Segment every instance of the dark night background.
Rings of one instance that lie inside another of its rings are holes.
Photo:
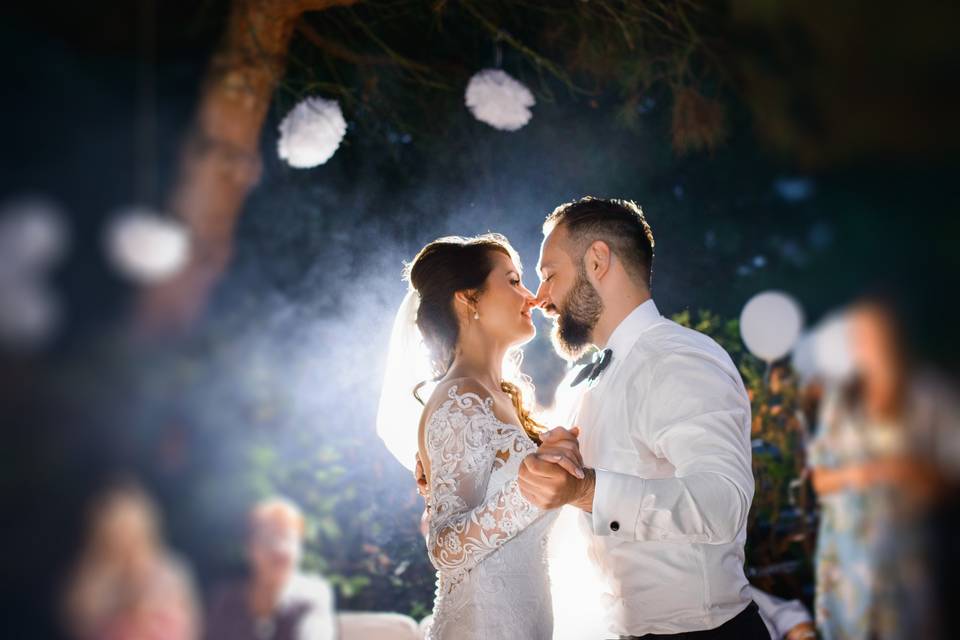
[[[263,175],[245,203],[231,265],[190,336],[143,346],[123,339],[122,325],[135,291],[112,272],[101,251],[102,225],[116,209],[136,201],[162,207],[210,54],[217,43],[227,9],[223,2],[157,2],[155,62],[144,65],[137,3],[21,3],[3,10],[0,43],[8,71],[4,84],[0,200],[40,193],[63,206],[72,228],[71,252],[53,276],[67,314],[61,333],[43,353],[11,354],[0,362],[4,432],[4,608],[19,615],[10,637],[56,636],[52,599],[79,543],[84,503],[103,481],[119,472],[136,473],[163,505],[170,544],[191,559],[200,587],[239,570],[238,526],[249,497],[278,486],[316,507],[314,567],[342,577],[341,596],[353,608],[384,608],[422,615],[432,592],[426,571],[405,573],[399,586],[378,573],[362,550],[338,541],[359,539],[398,561],[416,537],[418,504],[406,471],[394,462],[373,433],[377,394],[392,315],[404,292],[399,269],[424,243],[440,235],[497,231],[509,236],[525,261],[525,285],[534,289],[541,220],[555,205],[586,194],[631,198],[642,205],[657,237],[654,294],[663,313],[705,309],[733,319],[753,293],[772,288],[788,291],[802,303],[809,324],[867,290],[891,291],[902,304],[917,350],[927,359],[956,374],[958,194],[955,10],[931,4],[860,3],[841,16],[831,3],[783,3],[779,15],[753,15],[762,2],[721,4],[710,32],[733,79],[704,82],[727,106],[727,136],[715,150],[678,154],[671,144],[671,93],[662,82],[648,87],[625,122],[623,85],[596,80],[589,95],[567,90],[553,79],[541,83],[530,124],[516,133],[498,132],[474,120],[462,104],[462,89],[426,91],[387,68],[380,73],[381,102],[345,101],[347,137],[331,161],[311,171],[288,168],[275,154],[277,124],[317,75],[331,83],[336,70],[317,61],[304,39],[294,39],[292,62],[262,131]],[[452,86],[477,69],[494,65],[495,45],[451,7],[448,30],[429,39],[408,26],[422,20],[409,2],[357,5],[352,14],[409,55],[450,70]],[[525,352],[543,404],[563,369],[542,334]],[[503,45],[502,67],[533,85],[537,76],[519,54]],[[543,25],[504,12],[503,23],[534,40]],[[368,46],[355,29],[339,26],[341,40]],[[154,80],[155,101],[143,103],[144,73]],[[363,79],[345,74],[334,81],[349,88]],[[758,82],[750,71],[762,67],[774,81]]]

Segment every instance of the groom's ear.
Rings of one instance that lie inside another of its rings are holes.
[[[598,280],[603,278],[609,270],[611,265],[611,252],[608,244],[601,240],[596,240],[589,246],[585,255],[585,264],[587,273],[593,275],[594,278]]]

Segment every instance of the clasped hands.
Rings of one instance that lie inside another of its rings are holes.
[[[568,429],[557,427],[543,434],[538,450],[524,459],[519,470],[518,483],[522,494],[533,504],[543,509],[553,509],[567,504],[571,504],[588,512],[592,512],[592,507],[595,479],[594,470],[584,467],[579,447],[578,437],[580,432],[578,427]]]
[[[592,511],[595,477],[594,470],[584,467],[579,448],[579,427],[568,429],[557,427],[543,434],[538,450],[524,458],[518,473],[518,483],[522,494],[532,503],[542,509],[554,509],[566,504],[571,504],[588,512]],[[414,473],[420,495],[426,497],[428,490],[425,474],[418,454]]]

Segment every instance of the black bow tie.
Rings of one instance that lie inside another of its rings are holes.
[[[575,386],[588,379],[592,381],[597,379],[604,369],[608,367],[613,358],[612,349],[605,349],[604,351],[595,355],[593,362],[584,366],[572,382],[571,387]]]

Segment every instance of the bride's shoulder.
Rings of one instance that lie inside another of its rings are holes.
[[[427,402],[425,413],[431,414],[440,409],[450,410],[455,409],[463,410],[470,409],[479,409],[485,412],[491,412],[494,401],[494,394],[488,387],[475,378],[469,377],[462,377],[444,380],[438,383]]]

